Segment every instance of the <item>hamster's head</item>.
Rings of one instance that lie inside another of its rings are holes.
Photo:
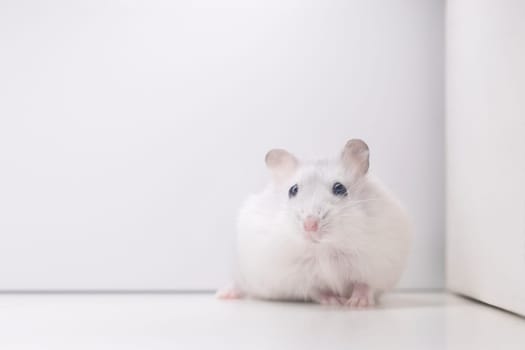
[[[285,217],[289,221],[293,230],[292,234],[300,236],[309,242],[318,243],[334,241],[341,233],[342,226],[354,216],[358,218],[358,200],[354,197],[367,174],[369,166],[369,148],[363,140],[353,139],[347,142],[339,157],[335,159],[310,162],[303,162],[287,151],[280,149],[273,149],[266,154],[265,162],[272,174],[272,188]]]

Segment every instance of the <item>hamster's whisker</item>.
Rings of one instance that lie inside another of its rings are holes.
[[[351,208],[361,204],[364,203],[372,202],[385,201],[381,199],[365,199],[367,200],[362,200],[352,201],[347,204],[346,204],[340,208],[342,209]]]

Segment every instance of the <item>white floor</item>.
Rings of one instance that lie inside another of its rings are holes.
[[[226,302],[215,300],[212,295],[156,294],[114,294],[0,295],[0,349],[221,349],[419,349],[521,349],[525,349],[525,319],[459,297],[433,293],[416,294],[393,294],[385,296],[379,308],[362,311],[341,309],[310,304],[245,301]]]

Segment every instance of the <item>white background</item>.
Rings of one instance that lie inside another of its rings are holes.
[[[477,2],[475,7],[468,0],[457,0],[448,5],[447,13],[447,286],[452,290],[525,315],[525,60],[525,2],[518,0],[486,0]]]
[[[442,288],[443,282],[443,1],[429,0],[293,1],[243,0],[211,1],[3,1],[0,7],[0,290],[36,289],[212,289],[228,281],[233,244],[236,210],[247,193],[260,189],[267,176],[263,162],[264,153],[271,147],[283,147],[307,158],[337,154],[348,138],[359,137],[368,141],[372,151],[371,167],[399,196],[415,219],[416,237],[411,259],[401,287]]]

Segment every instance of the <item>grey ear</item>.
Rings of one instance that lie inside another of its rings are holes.
[[[360,176],[364,175],[368,172],[369,166],[369,149],[367,144],[363,140],[357,139],[350,139],[346,144],[342,152],[341,156],[341,160],[346,169],[354,175]]]
[[[266,154],[265,158],[265,162],[267,166],[271,171],[276,179],[277,180],[281,180],[291,175],[297,168],[299,163],[296,157],[287,151],[282,149],[272,149]]]

